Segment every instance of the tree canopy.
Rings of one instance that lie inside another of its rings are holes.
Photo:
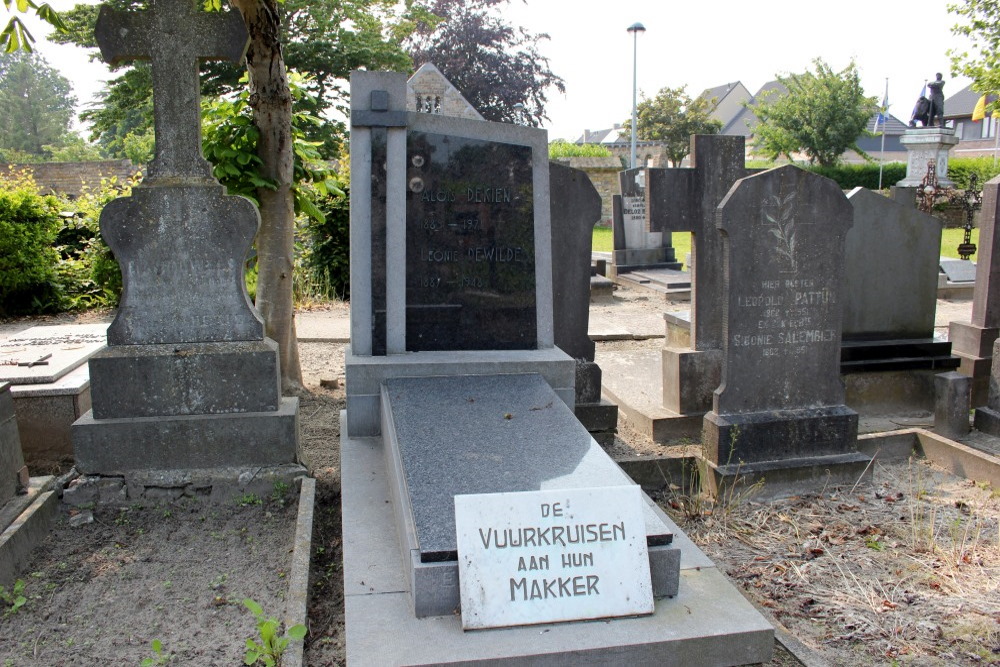
[[[409,71],[412,61],[399,44],[414,27],[416,17],[426,15],[420,7],[400,10],[394,0],[286,0],[275,7],[279,15],[279,39],[287,69],[303,74],[309,82],[310,94],[301,98],[300,109],[310,114],[322,116],[332,109],[346,109],[345,84],[351,70],[361,68]],[[97,106],[81,114],[82,119],[92,124],[92,137],[114,156],[125,157],[125,137],[133,134],[141,136],[152,130],[152,83],[148,63],[134,62],[123,65],[119,76],[109,81]],[[62,15],[68,32],[52,37],[56,41],[97,49],[92,35],[99,7],[92,5],[78,5]],[[241,89],[240,78],[244,68],[223,62],[212,61],[202,64],[202,92],[208,96],[234,94]],[[329,157],[336,155],[346,130],[342,123],[332,121],[310,127],[308,139],[323,142],[323,154]],[[112,0],[111,4],[123,9],[131,3],[126,0]]]
[[[510,0],[430,0],[425,7],[439,20],[427,19],[417,21],[415,31],[408,41],[409,53],[416,67],[428,62],[433,63],[442,73],[483,116],[486,120],[524,124],[537,127],[546,118],[545,109],[550,88],[565,93],[564,80],[549,69],[549,60],[539,51],[539,42],[549,39],[547,34],[532,34],[522,27],[514,27],[505,22],[496,7],[507,4]]]
[[[787,90],[787,94],[774,90],[766,92],[752,109],[761,122],[755,129],[754,144],[757,149],[773,159],[784,155],[790,158],[794,152],[804,152],[811,162],[824,166],[834,166],[846,150],[853,149],[863,154],[856,144],[857,139],[864,134],[867,123],[878,108],[877,98],[864,95],[856,65],[853,61],[842,72],[834,72],[821,58],[813,60],[815,71],[776,77]]]
[[[964,0],[960,3],[949,4],[948,11],[961,17],[962,21],[952,28],[953,34],[966,36],[970,42],[971,48],[967,51],[952,49],[948,51],[952,64],[952,73],[967,76],[973,80],[973,89],[983,94],[1000,92],[1000,0]],[[987,112],[1000,110],[1000,102],[994,100],[988,108]]]
[[[713,101],[699,97],[692,100],[686,93],[686,85],[678,88],[663,87],[652,100],[645,97],[637,104],[637,139],[662,142],[665,146],[666,155],[672,166],[678,166],[690,150],[690,136],[697,134],[717,134],[721,128],[721,123],[709,117]],[[623,123],[624,132],[631,133],[631,118]]]
[[[46,147],[63,145],[72,141],[70,126],[74,113],[75,98],[72,94],[70,82],[47,63],[40,55],[21,50],[0,55],[0,150],[24,152],[40,158],[46,153]]]
[[[32,0],[3,0],[5,9],[10,17],[7,24],[0,33],[0,48],[8,54],[21,49],[28,52],[33,52],[34,38],[24,25],[17,13],[25,13],[31,10],[41,19],[60,31],[65,29],[59,14],[46,3],[39,5]],[[12,11],[12,5],[17,12]]]

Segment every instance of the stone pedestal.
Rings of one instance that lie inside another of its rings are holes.
[[[935,378],[935,431],[939,434],[949,438],[955,438],[962,437],[968,434],[970,429],[969,418],[969,394],[971,381],[969,377],[957,372],[939,373]]]
[[[949,325],[949,339],[952,344],[952,353],[961,360],[959,371],[971,378],[971,406],[982,406],[986,404],[989,396],[990,373],[993,359],[993,346],[1000,335],[1000,327],[983,327],[967,322],[952,321]]]
[[[938,181],[940,187],[950,187],[955,184],[947,176],[948,156],[952,147],[959,143],[959,139],[951,128],[928,127],[930,128],[912,128],[905,131],[900,140],[908,152],[907,173],[905,178],[897,183],[897,187],[915,187],[921,184],[927,173],[929,162],[934,162]]]
[[[717,349],[707,350],[695,350],[688,348],[665,347],[662,352],[663,386],[663,407],[682,416],[708,412],[712,407],[713,393],[721,382],[722,364],[722,351]]]

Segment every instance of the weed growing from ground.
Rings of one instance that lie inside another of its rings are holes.
[[[247,597],[242,603],[255,615],[258,634],[257,638],[247,638],[246,643],[247,649],[244,662],[247,665],[263,665],[267,667],[280,667],[285,652],[291,640],[302,640],[306,633],[306,626],[298,624],[288,629],[284,635],[278,635],[280,624],[276,619],[265,615],[262,606]]]
[[[165,653],[161,640],[155,638],[151,643],[151,648],[153,656],[144,658],[140,663],[140,667],[154,667],[158,665],[163,665],[168,663],[173,659],[173,654]]]
[[[24,594],[26,583],[23,579],[17,579],[14,584],[11,590],[8,591],[5,587],[0,586],[0,602],[3,602],[6,607],[2,615],[6,618],[14,614],[27,603],[27,598]]]

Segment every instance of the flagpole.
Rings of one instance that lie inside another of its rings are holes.
[[[884,156],[885,132],[887,118],[888,82],[888,76],[886,79],[885,91],[882,108],[879,115],[882,119],[883,131],[882,131],[880,155],[879,168],[879,175],[878,188],[880,192],[882,189]],[[876,121],[876,129],[877,131],[878,118]]]

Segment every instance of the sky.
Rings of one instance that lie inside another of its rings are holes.
[[[882,100],[888,80],[890,112],[906,123],[925,80],[944,72],[946,99],[971,82],[951,75],[948,48],[968,49],[967,41],[950,33],[959,18],[946,10],[950,0],[903,0],[818,2],[814,0],[705,1],[679,0],[512,0],[502,13],[511,24],[523,26],[533,33],[547,33],[550,39],[539,44],[541,53],[550,59],[551,70],[565,80],[566,95],[550,89],[547,109],[549,138],[575,140],[585,130],[605,129],[628,118],[632,110],[633,48],[636,52],[638,90],[652,98],[660,88],[685,86],[692,98],[708,88],[740,80],[752,93],[779,75],[811,70],[813,59],[819,57],[838,72],[855,59],[866,93]],[[30,23],[40,53],[72,82],[81,108],[90,102],[109,76],[106,66],[88,61],[85,50],[45,42],[46,26]],[[636,40],[626,29],[637,21],[647,28]],[[70,8],[76,1],[49,0],[56,11]]]

